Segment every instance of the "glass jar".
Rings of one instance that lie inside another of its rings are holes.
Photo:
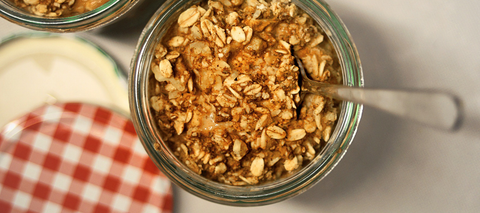
[[[185,190],[201,198],[221,204],[240,206],[252,206],[270,204],[284,200],[305,191],[313,186],[328,174],[337,164],[346,152],[354,137],[361,117],[363,106],[349,102],[342,102],[340,115],[331,137],[326,146],[311,162],[299,171],[285,178],[269,183],[250,186],[233,186],[211,181],[195,173],[182,164],[173,154],[165,143],[157,130],[152,111],[149,106],[148,81],[150,73],[150,65],[154,56],[155,46],[165,34],[173,22],[177,20],[179,14],[187,8],[200,1],[181,0],[177,1],[167,1],[154,15],[145,28],[141,35],[132,61],[129,79],[129,99],[132,119],[139,137],[148,154],[160,170],[176,184]],[[344,85],[356,87],[363,87],[363,77],[360,60],[355,46],[346,28],[339,18],[325,2],[316,0],[292,0],[297,6],[309,14],[320,26],[324,30],[334,46],[340,61]],[[155,150],[154,145],[158,141],[160,151]]]
[[[111,0],[91,11],[72,16],[62,17],[47,17],[34,15],[23,9],[16,6],[13,0],[0,0],[0,16],[5,19],[15,24],[35,30],[64,33],[62,32],[76,32],[88,30],[102,26],[115,20],[131,9],[139,0]]]

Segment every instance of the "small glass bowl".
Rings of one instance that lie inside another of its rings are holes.
[[[78,15],[63,17],[45,17],[32,14],[25,10],[16,6],[13,0],[0,0],[0,17],[18,25],[35,30],[54,32],[60,33],[69,32],[77,32],[84,31],[99,27],[111,22],[117,19],[131,9],[139,0],[111,0],[93,10]]]
[[[200,1],[181,0],[175,1],[171,0],[166,2],[154,15],[145,28],[141,35],[132,61],[129,79],[129,99],[131,114],[136,131],[148,154],[160,170],[176,184],[185,190],[201,198],[221,204],[239,206],[254,206],[270,204],[281,201],[301,193],[312,187],[329,173],[337,164],[346,152],[354,137],[361,117],[363,106],[349,102],[342,102],[340,114],[335,128],[326,146],[310,163],[299,171],[285,178],[269,183],[250,186],[231,186],[209,180],[191,171],[176,158],[162,139],[154,120],[152,110],[149,106],[148,81],[150,74],[150,64],[154,56],[154,50],[155,46],[165,34],[173,22],[177,20],[179,14],[187,8]],[[325,2],[316,0],[291,0],[295,4],[310,15],[326,33],[335,48],[341,64],[344,85],[359,87],[363,87],[363,76],[360,62],[356,48],[346,28],[339,18]],[[155,150],[153,145],[159,141],[160,152]]]

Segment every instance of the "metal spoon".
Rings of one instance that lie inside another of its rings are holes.
[[[433,127],[445,130],[455,130],[459,128],[463,119],[463,110],[461,106],[460,98],[454,95],[444,92],[420,90],[413,91],[399,90],[371,89],[356,87],[352,87],[341,85],[336,85],[318,82],[310,79],[306,73],[303,65],[299,57],[294,55],[300,71],[299,80],[299,85],[301,85],[301,103],[306,93],[310,93],[322,95],[334,98],[334,99],[343,100],[365,105],[388,112],[394,115],[416,121],[427,125]]]

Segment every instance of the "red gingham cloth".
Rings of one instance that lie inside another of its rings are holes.
[[[146,153],[135,132],[132,122],[123,116],[101,107],[78,103],[48,105],[41,107],[7,125],[0,133],[0,212],[136,212],[172,212],[173,204],[171,183],[156,167]]]

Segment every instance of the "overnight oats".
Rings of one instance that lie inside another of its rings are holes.
[[[333,46],[325,34],[311,17],[287,0],[221,0],[204,2],[187,8],[156,46],[149,82],[149,102],[157,125],[165,142],[177,158],[192,171],[208,179],[231,185],[253,185],[274,181],[298,171],[316,157],[328,143],[340,111],[340,103],[327,97],[308,94],[301,104],[298,81],[299,69],[295,63],[293,52],[302,59],[307,72],[313,80],[339,85],[342,81],[341,68]],[[154,144],[159,151],[160,143]]]
[[[31,13],[39,16],[54,17],[64,17],[71,16],[91,11],[97,8],[110,0],[14,0],[15,5],[26,10]]]

